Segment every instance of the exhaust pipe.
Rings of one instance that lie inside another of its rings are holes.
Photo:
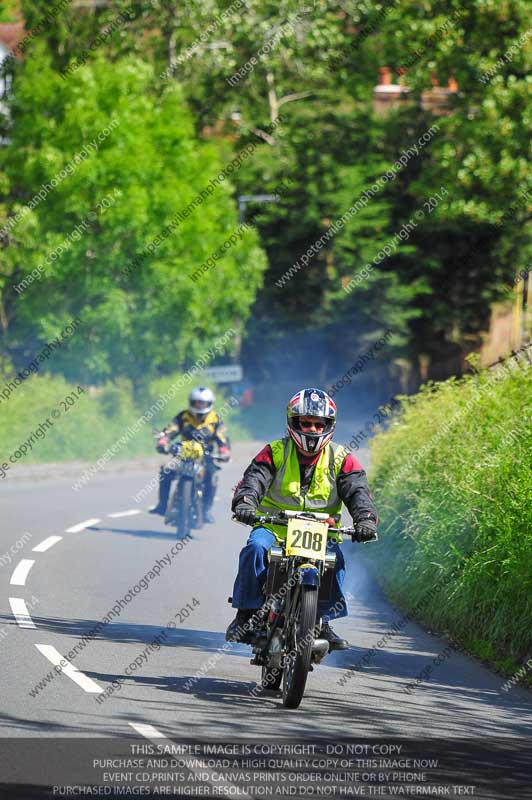
[[[312,649],[312,662],[319,664],[327,654],[329,651],[329,642],[324,639],[315,639]]]

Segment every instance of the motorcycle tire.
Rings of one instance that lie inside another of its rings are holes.
[[[204,515],[203,498],[203,494],[196,490],[195,495],[195,515],[194,528],[199,530],[203,527],[204,523]]]
[[[165,516],[164,520],[165,524],[173,525],[177,524],[179,501],[179,482],[176,482],[167,504]]]
[[[189,480],[182,480],[179,489],[179,496],[177,512],[177,538],[185,538],[190,535],[191,530],[192,502],[193,504],[192,493],[192,482]]]
[[[313,642],[316,625],[318,598],[317,587],[302,585],[300,597],[299,619],[293,623],[295,627],[290,638],[291,650],[286,654],[283,672],[283,705],[287,708],[295,709],[299,706],[303,697],[311,661]]]

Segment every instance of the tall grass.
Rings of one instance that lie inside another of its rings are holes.
[[[512,362],[510,367],[424,387],[415,397],[402,398],[402,407],[388,430],[379,432],[371,443],[372,463],[370,479],[380,517],[381,540],[370,555],[387,592],[408,611],[418,606],[417,615],[437,630],[451,634],[475,654],[506,672],[515,669],[532,651],[532,369],[525,364]],[[433,594],[430,590],[437,582],[439,587]]]

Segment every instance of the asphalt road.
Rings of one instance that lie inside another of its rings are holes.
[[[408,621],[394,633],[391,628],[403,615],[385,599],[363,566],[360,546],[344,543],[348,566],[347,585],[349,617],[335,626],[353,645],[349,651],[332,654],[309,676],[305,697],[299,711],[284,710],[278,694],[250,694],[259,678],[259,669],[249,664],[249,649],[239,644],[223,651],[224,631],[233,613],[226,599],[231,594],[239,550],[246,540],[247,529],[231,521],[228,509],[231,491],[256,448],[249,444],[237,446],[233,461],[221,473],[219,497],[215,506],[217,524],[206,526],[170,558],[176,535],[159,518],[147,513],[153,494],[139,507],[132,498],[154,475],[155,461],[117,471],[113,464],[76,493],[71,488],[79,469],[42,480],[13,474],[0,486],[0,602],[1,702],[0,737],[120,737],[132,735],[230,740],[247,738],[261,742],[273,736],[296,741],[325,737],[409,737],[422,740],[440,737],[461,737],[478,740],[530,737],[532,729],[532,693],[519,688],[502,691],[503,679],[463,653],[445,651],[449,642]],[[58,658],[70,652],[85,635],[89,637],[73,662],[78,671],[61,672],[36,690]],[[125,598],[158,561],[161,573],[150,578],[138,594],[130,594],[114,620],[93,630],[119,600]],[[439,658],[441,663],[408,695],[404,688]],[[352,668],[367,655],[366,663],[357,670]],[[115,680],[119,686],[107,695]],[[384,645],[372,650],[386,636]]]

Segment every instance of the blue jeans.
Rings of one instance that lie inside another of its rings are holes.
[[[266,579],[268,562],[267,555],[268,551],[276,542],[275,536],[268,530],[262,527],[257,527],[252,530],[245,547],[241,551],[239,559],[239,570],[234,584],[232,606],[238,609],[256,610],[262,606],[264,601],[264,596],[262,589]],[[345,563],[342,551],[338,544],[329,541],[327,551],[336,553],[335,574],[332,596],[325,601],[319,603],[319,616],[329,619],[339,618],[347,616],[347,608],[345,598],[341,589],[345,575]]]

